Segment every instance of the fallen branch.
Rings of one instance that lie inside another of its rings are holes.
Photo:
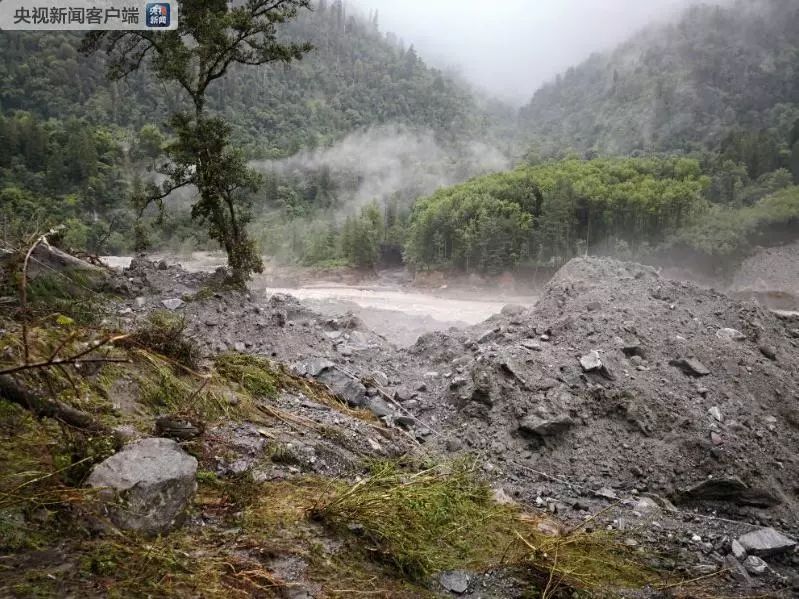
[[[7,375],[0,375],[0,397],[31,411],[37,416],[41,418],[47,417],[55,419],[73,427],[98,433],[109,434],[110,430],[91,415],[85,412],[72,407],[58,400],[39,397],[20,385]]]
[[[56,359],[57,354],[63,348],[64,342],[55,350],[47,360],[33,363],[29,363],[28,361],[24,364],[5,369],[0,371],[0,375],[5,375],[12,374],[27,370],[65,365],[76,365],[91,363],[127,363],[131,361],[126,358],[116,358],[108,357],[83,359],[83,357],[104,346],[127,338],[129,335],[117,335],[105,339],[93,345],[86,349],[66,358]]]

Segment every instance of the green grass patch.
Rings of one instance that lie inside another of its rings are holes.
[[[272,398],[276,396],[278,389],[285,386],[281,381],[285,376],[268,360],[261,357],[232,352],[219,355],[215,360],[215,366],[220,375],[237,384],[255,396],[261,397]]]
[[[138,347],[160,355],[188,369],[196,369],[200,358],[200,352],[196,344],[185,336],[186,321],[184,317],[165,310],[156,310],[148,315],[147,320],[136,329],[123,343],[126,346]]]
[[[635,561],[632,553],[609,535],[577,533],[550,537],[540,525],[541,519],[524,514],[518,507],[499,505],[492,500],[490,487],[476,476],[473,465],[465,463],[434,467],[416,472],[405,472],[394,463],[377,464],[371,476],[347,488],[335,490],[330,498],[314,510],[314,516],[337,532],[353,531],[370,546],[370,555],[382,562],[391,564],[401,576],[413,581],[424,581],[437,572],[455,569],[485,570],[502,566],[521,568],[530,573],[532,583],[550,598],[560,591],[597,590],[620,588],[640,588],[655,580],[653,573]]]
[[[218,373],[225,378],[239,385],[256,398],[274,399],[280,391],[288,391],[305,396],[317,402],[328,406],[352,417],[367,421],[378,420],[366,409],[351,409],[325,386],[317,382],[300,377],[290,371],[283,365],[269,360],[263,357],[235,352],[229,352],[215,358],[215,366]]]

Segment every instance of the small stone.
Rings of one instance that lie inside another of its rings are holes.
[[[738,540],[733,540],[731,544],[731,553],[737,560],[741,561],[745,559],[747,554],[744,548]]]
[[[312,358],[293,365],[294,371],[301,376],[310,376],[316,378],[326,370],[335,367],[334,363],[324,358]]]
[[[759,348],[760,352],[767,358],[772,361],[776,361],[777,359],[776,349],[774,347],[767,345],[760,345]]]
[[[393,411],[386,402],[379,397],[373,397],[368,400],[365,407],[371,411],[376,417],[381,418],[392,415]]]
[[[645,514],[660,511],[660,508],[656,502],[652,498],[648,497],[641,497],[636,504],[634,510],[641,513]]]
[[[744,560],[743,564],[747,571],[749,573],[755,576],[759,576],[763,574],[767,571],[768,567],[767,563],[760,558],[754,555],[750,555]]]
[[[724,340],[731,341],[741,341],[746,340],[746,336],[741,332],[735,329],[731,328],[721,328],[716,333],[717,338]]]
[[[467,572],[460,570],[453,570],[455,571],[443,572],[439,577],[439,582],[444,589],[453,593],[462,594],[468,590],[470,580],[470,576]]]
[[[417,421],[413,418],[408,416],[400,415],[395,418],[395,422],[397,425],[407,429],[411,429],[415,426]]]
[[[477,343],[485,343],[491,339],[499,332],[499,328],[495,328],[482,333],[477,339]]]
[[[394,394],[394,398],[395,400],[403,403],[411,400],[418,395],[416,392],[410,388],[406,386],[402,386],[395,389]]]
[[[688,358],[686,359],[674,360],[670,364],[680,368],[687,374],[698,377],[706,376],[712,373],[710,371],[700,360],[693,358]]]
[[[170,299],[166,299],[161,302],[164,307],[168,309],[173,311],[181,308],[184,304],[183,300],[176,298],[172,298]]]
[[[614,490],[607,487],[603,487],[593,493],[595,496],[610,500],[618,500],[618,495]]]
[[[525,418],[520,422],[519,429],[523,432],[535,435],[542,438],[556,436],[564,432],[573,426],[574,422],[569,416],[563,415],[549,419],[545,419],[532,415]]]
[[[387,375],[381,371],[374,371],[371,377],[374,382],[381,387],[385,387],[389,384],[389,380]]]
[[[526,349],[532,351],[542,351],[542,347],[539,342],[533,339],[526,339],[521,342],[521,346]]]
[[[717,406],[712,406],[708,411],[711,416],[719,423],[723,423],[723,416],[720,410]]]
[[[710,437],[711,441],[714,446],[718,446],[723,444],[723,438],[719,434],[715,432],[711,432]]]
[[[747,571],[737,558],[731,555],[727,555],[724,560],[724,564],[733,579],[740,583],[745,587],[749,587],[751,584],[751,580]]]
[[[589,372],[597,370],[602,367],[602,362],[598,351],[594,350],[587,354],[580,357],[579,360],[582,367],[585,372]]]

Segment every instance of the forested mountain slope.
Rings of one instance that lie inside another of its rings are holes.
[[[667,151],[701,149],[716,146],[731,129],[772,129],[786,135],[799,115],[799,7],[797,0],[740,0],[719,6],[699,5],[689,9],[676,23],[651,27],[610,53],[597,54],[540,89],[519,115],[526,135],[546,155],[573,149],[623,155],[635,151]]]
[[[323,2],[283,27],[286,36],[299,41],[311,41],[316,50],[289,68],[273,66],[237,69],[215,84],[210,93],[212,105],[236,126],[238,141],[246,146],[248,155],[264,157],[290,154],[303,147],[316,146],[340,137],[356,128],[392,121],[454,134],[473,134],[481,125],[481,114],[469,89],[424,64],[412,47],[405,50],[393,35],[379,32],[377,21],[348,15],[342,2]],[[138,129],[147,124],[158,124],[181,101],[143,71],[126,82],[111,83],[106,80],[101,56],[84,57],[78,53],[79,34],[4,32],[0,39],[0,113],[25,110],[42,119],[76,116],[91,123]]]
[[[120,82],[108,81],[102,55],[83,56],[79,50],[82,35],[75,33],[3,32],[0,36],[0,231],[6,239],[18,228],[37,230],[56,222],[68,223],[68,245],[109,252],[129,251],[134,228],[129,196],[155,161],[170,133],[163,124],[186,100],[172,89],[168,89],[145,69]],[[488,118],[467,86],[424,64],[413,48],[407,48],[393,35],[380,33],[377,19],[348,14],[343,2],[320,0],[314,8],[282,26],[281,35],[294,40],[311,42],[316,49],[289,67],[270,65],[233,69],[209,88],[209,105],[234,126],[234,142],[249,159],[274,159],[333,143],[357,130],[388,123],[431,135],[443,143],[472,139],[485,131]],[[257,200],[261,209],[277,201],[273,196]],[[178,239],[190,232],[176,233],[175,222],[169,228]]]

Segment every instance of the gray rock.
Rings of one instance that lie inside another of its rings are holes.
[[[774,555],[786,552],[797,546],[797,542],[774,529],[769,527],[760,529],[746,534],[737,539],[740,544],[748,554],[759,556],[765,556]]]
[[[365,407],[371,411],[376,417],[381,418],[392,415],[394,412],[388,404],[388,403],[379,397],[372,397],[365,403]]]
[[[539,352],[542,351],[542,347],[540,343],[534,339],[526,339],[521,342],[521,346],[526,349],[531,351],[535,351]]]
[[[382,387],[385,387],[390,383],[387,375],[381,371],[374,371],[371,376],[372,380],[378,385]]]
[[[155,432],[160,437],[166,437],[178,440],[190,440],[199,436],[202,432],[195,424],[190,421],[176,417],[166,416],[162,416],[156,419]]]
[[[324,371],[335,366],[333,362],[324,358],[313,358],[294,364],[293,367],[294,371],[301,376],[310,376],[316,378]]]
[[[495,328],[490,330],[486,331],[479,336],[477,340],[478,343],[485,343],[491,339],[499,332],[499,328]]]
[[[707,376],[711,374],[710,370],[700,361],[695,358],[686,358],[672,361],[670,364],[677,367],[687,374],[697,377]]]
[[[712,406],[708,411],[711,416],[719,423],[723,423],[723,416],[720,410],[717,406]]]
[[[414,418],[408,416],[400,415],[395,418],[395,423],[399,426],[409,429],[415,426],[417,422]]]
[[[523,314],[527,309],[525,306],[517,304],[506,304],[501,310],[501,314],[507,316],[517,316]]]
[[[760,558],[754,555],[750,555],[744,560],[743,565],[749,574],[751,574],[755,576],[759,576],[763,574],[767,571],[768,567],[767,563]]]
[[[610,380],[615,380],[615,377],[608,363],[601,358],[599,352],[594,350],[579,358],[580,364],[584,372],[596,372],[600,374],[604,377]]]
[[[602,362],[598,351],[594,350],[587,354],[580,357],[579,360],[582,367],[585,372],[589,372],[599,370],[602,366]]]
[[[774,347],[767,345],[760,345],[759,348],[760,352],[767,358],[772,361],[776,361],[777,359],[776,349]]]
[[[359,380],[355,379],[335,368],[325,368],[316,379],[329,386],[332,391],[349,405],[353,407],[363,407],[367,399],[366,388]]]
[[[439,577],[439,582],[445,590],[458,594],[464,594],[468,589],[470,580],[470,576],[467,572],[460,570],[454,570],[456,571],[443,572]]]
[[[166,299],[161,302],[164,307],[170,310],[176,310],[182,307],[184,304],[183,300],[176,298],[172,298],[170,299]]]
[[[779,499],[764,490],[752,488],[747,485],[737,477],[720,477],[722,478],[706,479],[695,485],[682,490],[675,494],[674,500],[679,503],[694,501],[722,501],[735,503],[741,505],[750,505],[758,507],[769,507],[780,503]]]
[[[649,497],[641,497],[636,504],[634,509],[635,511],[643,514],[647,514],[660,511],[660,507],[655,500]]]
[[[102,515],[106,516],[119,528],[151,535],[167,532],[180,520],[196,491],[197,460],[182,450],[174,440],[161,438],[147,438],[127,446],[95,467],[87,480],[87,486],[100,489]]]
[[[573,426],[574,422],[569,416],[561,415],[550,419],[546,419],[533,415],[524,418],[520,423],[519,428],[522,432],[538,436],[544,438],[556,436],[564,432]]]
[[[731,328],[721,328],[716,333],[716,337],[723,340],[732,341],[741,341],[746,340],[746,336],[741,332],[735,329]]]
[[[737,558],[731,555],[727,555],[724,560],[724,565],[729,572],[732,578],[745,587],[751,586],[751,580],[747,571]]]
[[[409,387],[405,386],[400,386],[395,390],[394,395],[394,399],[400,402],[406,402],[411,400],[419,394]]]
[[[595,496],[610,500],[618,500],[618,495],[614,490],[607,487],[603,487],[593,493]]]
[[[736,559],[740,561],[746,558],[746,551],[743,547],[738,540],[733,540],[731,544],[731,553]]]

